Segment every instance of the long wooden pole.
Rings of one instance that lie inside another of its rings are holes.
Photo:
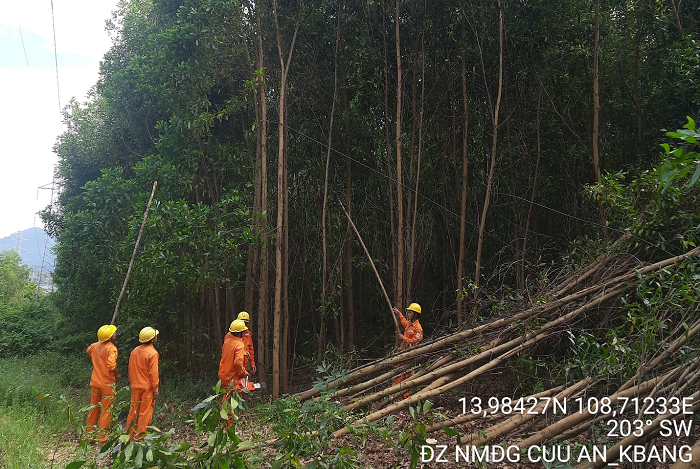
[[[135,257],[140,241],[153,198],[157,185],[157,181],[154,181],[152,190],[144,215],[142,223],[140,228],[127,272],[120,294],[116,303],[114,313],[110,325],[113,325],[116,319],[117,313],[129,279],[132,269]]]
[[[397,318],[393,311],[393,306],[387,294],[383,284],[373,261],[358,231],[349,214],[342,203],[338,197],[338,202],[346,215],[349,221],[349,222],[358,238],[359,241],[370,263],[381,288],[382,292],[387,303],[389,308],[389,311],[395,325],[397,332],[401,331]]]

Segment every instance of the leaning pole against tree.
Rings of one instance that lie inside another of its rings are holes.
[[[121,301],[127,286],[128,281],[131,273],[135,257],[140,241],[144,228],[157,185],[157,181],[154,181],[152,190],[143,218],[142,222],[132,254],[128,268],[120,294],[116,303],[114,313],[110,325],[113,325],[116,319]]]

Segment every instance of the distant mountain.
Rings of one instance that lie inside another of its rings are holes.
[[[50,237],[41,228],[30,228],[25,230],[0,239],[0,251],[13,250],[19,253],[23,263],[33,269],[37,276],[41,268],[42,258],[44,251],[44,246],[46,241],[46,254],[44,260],[44,271],[53,272],[54,264],[54,254],[52,249],[55,243],[54,239]]]

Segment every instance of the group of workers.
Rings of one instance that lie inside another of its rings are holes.
[[[113,325],[104,325],[97,331],[98,342],[91,344],[86,351],[91,358],[93,367],[90,383],[91,389],[90,403],[93,407],[88,414],[87,427],[88,438],[93,441],[104,443],[109,428],[112,422],[112,408],[115,398],[115,384],[121,377],[116,368],[118,355],[118,350],[115,344],[117,327]],[[153,345],[158,339],[159,331],[151,327],[144,327],[139,334],[139,345],[131,352],[128,371],[131,388],[131,400],[127,423],[131,438],[142,438],[153,417],[153,411],[159,392],[159,355]]]
[[[93,370],[90,382],[91,389],[90,404],[93,406],[88,415],[87,426],[88,437],[93,441],[104,443],[112,421],[112,408],[115,397],[115,384],[121,377],[116,368],[117,364],[118,350],[115,344],[117,327],[113,325],[104,325],[97,331],[98,341],[90,345],[85,352],[92,358]],[[152,424],[154,406],[158,397],[159,377],[158,367],[159,355],[153,345],[158,339],[159,331],[151,327],[144,327],[139,334],[139,345],[131,352],[128,369],[131,388],[131,401],[127,422],[130,438],[143,438],[148,426]],[[244,310],[230,325],[224,340],[218,374],[222,387],[227,394],[254,389],[253,383],[249,383],[249,374],[257,371],[251,332],[248,328],[250,317]],[[423,339],[423,330],[418,318],[421,313],[421,306],[413,302],[407,309],[406,318],[397,308],[393,308],[404,330],[403,334],[398,334],[402,350],[415,346]],[[394,384],[403,381],[409,377],[410,373],[395,379]]]

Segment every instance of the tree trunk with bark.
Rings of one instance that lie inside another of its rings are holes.
[[[283,224],[284,220],[285,200],[284,176],[286,163],[285,159],[286,143],[285,136],[286,114],[285,109],[286,105],[287,79],[295,42],[297,35],[299,24],[296,24],[286,60],[283,52],[282,39],[277,11],[277,1],[273,0],[273,12],[274,16],[281,75],[280,79],[278,123],[278,136],[277,205],[276,249],[274,303],[273,325],[272,394],[274,400],[280,396],[280,379],[281,369],[280,364],[282,317],[282,305],[283,251],[287,248],[284,244]]]
[[[502,93],[503,71],[503,12],[500,0],[497,0],[497,7],[499,18],[499,62],[498,91],[496,103],[493,116],[493,134],[491,158],[485,198],[481,217],[478,240],[476,260],[474,302],[473,311],[477,309],[477,300],[479,292],[481,259],[486,218],[488,210],[496,163],[496,159],[499,111]]]
[[[464,325],[463,318],[463,300],[465,296],[463,293],[464,286],[463,285],[465,266],[466,234],[467,181],[468,171],[468,155],[467,151],[468,135],[468,99],[466,73],[465,18],[461,19],[461,70],[463,113],[462,146],[462,170],[461,191],[460,216],[459,245],[459,252],[457,276],[457,287],[456,304],[457,310],[458,328],[462,329]]]

